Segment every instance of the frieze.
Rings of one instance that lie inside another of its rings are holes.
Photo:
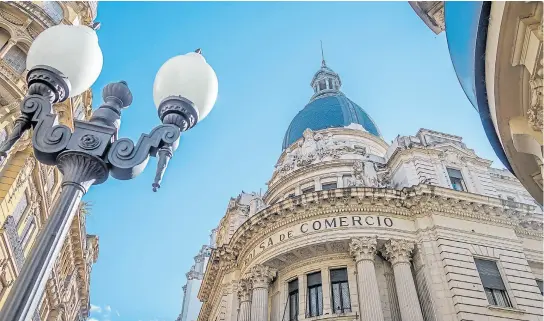
[[[373,228],[389,228],[394,226],[394,218],[377,215],[347,215],[341,216],[322,218],[302,222],[289,228],[279,231],[263,240],[249,252],[244,252],[244,258],[241,264],[242,268],[257,256],[263,252],[284,242],[306,234],[336,229],[372,227]],[[339,244],[342,248],[338,251],[343,252],[347,250],[343,244]],[[301,257],[305,257],[307,253],[299,253]],[[335,242],[329,246],[334,250]]]

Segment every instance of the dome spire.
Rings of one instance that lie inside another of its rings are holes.
[[[325,57],[324,56],[323,43],[320,39],[322,62],[321,67],[315,74],[311,82],[311,86],[314,90],[314,94],[311,99],[312,100],[325,94],[333,94],[339,91],[342,83],[338,74],[337,74],[331,69],[326,65]]]
[[[322,67],[326,67],[326,64],[324,56],[323,43],[320,39],[321,47],[322,63]]]

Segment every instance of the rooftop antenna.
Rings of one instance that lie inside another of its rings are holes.
[[[324,56],[323,45],[321,40],[320,39],[321,46],[322,62],[322,67],[326,67],[326,64]]]

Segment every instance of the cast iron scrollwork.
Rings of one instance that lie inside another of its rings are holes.
[[[41,162],[50,165],[55,165],[57,156],[66,149],[72,133],[69,127],[62,125],[58,125],[58,116],[51,113],[52,106],[50,102],[40,96],[32,95],[25,98],[21,106],[21,110],[22,114],[30,118],[34,131],[32,138],[32,142],[36,158]]]
[[[152,130],[150,134],[143,134],[135,146],[133,141],[127,138],[123,138],[116,141],[112,144],[107,157],[107,161],[109,164],[111,177],[122,180],[127,180],[137,176],[143,171],[146,166],[150,156],[155,157],[161,148],[168,147],[174,152],[179,144],[180,130],[176,125],[164,124],[158,126]]]

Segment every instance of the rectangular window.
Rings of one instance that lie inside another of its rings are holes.
[[[334,183],[330,183],[324,184],[322,186],[322,190],[328,190],[335,189],[337,188],[337,184],[335,181]]]
[[[310,186],[312,187],[309,187],[302,189],[302,193],[304,194],[306,193],[310,193],[315,191],[315,187],[314,186]]]
[[[540,291],[541,295],[544,295],[543,284],[543,280],[536,280],[537,285]]]
[[[455,169],[447,168],[448,176],[449,176],[452,187],[455,190],[461,191],[465,191],[467,190],[460,170]]]
[[[319,90],[322,91],[320,90],[325,90],[326,87],[325,80],[321,80],[320,82],[319,80]]]
[[[313,317],[318,316],[323,314],[323,302],[322,283],[321,272],[315,272],[317,273],[307,274],[308,294],[307,312],[306,315],[308,317]]]
[[[507,307],[512,307],[511,303],[510,301],[496,262],[492,261],[479,259],[475,259],[476,266],[480,276],[484,290],[488,300],[489,304],[498,306]]]
[[[27,196],[25,192],[24,191],[12,214],[13,217],[16,224],[18,224],[21,218],[28,207],[28,201]]]
[[[331,78],[329,78],[328,81],[329,89],[333,89],[333,83]]]
[[[350,298],[347,271],[346,267],[341,269],[335,269],[330,271],[332,298],[333,313],[338,314],[344,313],[351,312]]]
[[[298,279],[294,279],[296,280],[291,281],[288,283],[289,301],[289,321],[296,321],[298,320],[299,304],[299,296]]]

